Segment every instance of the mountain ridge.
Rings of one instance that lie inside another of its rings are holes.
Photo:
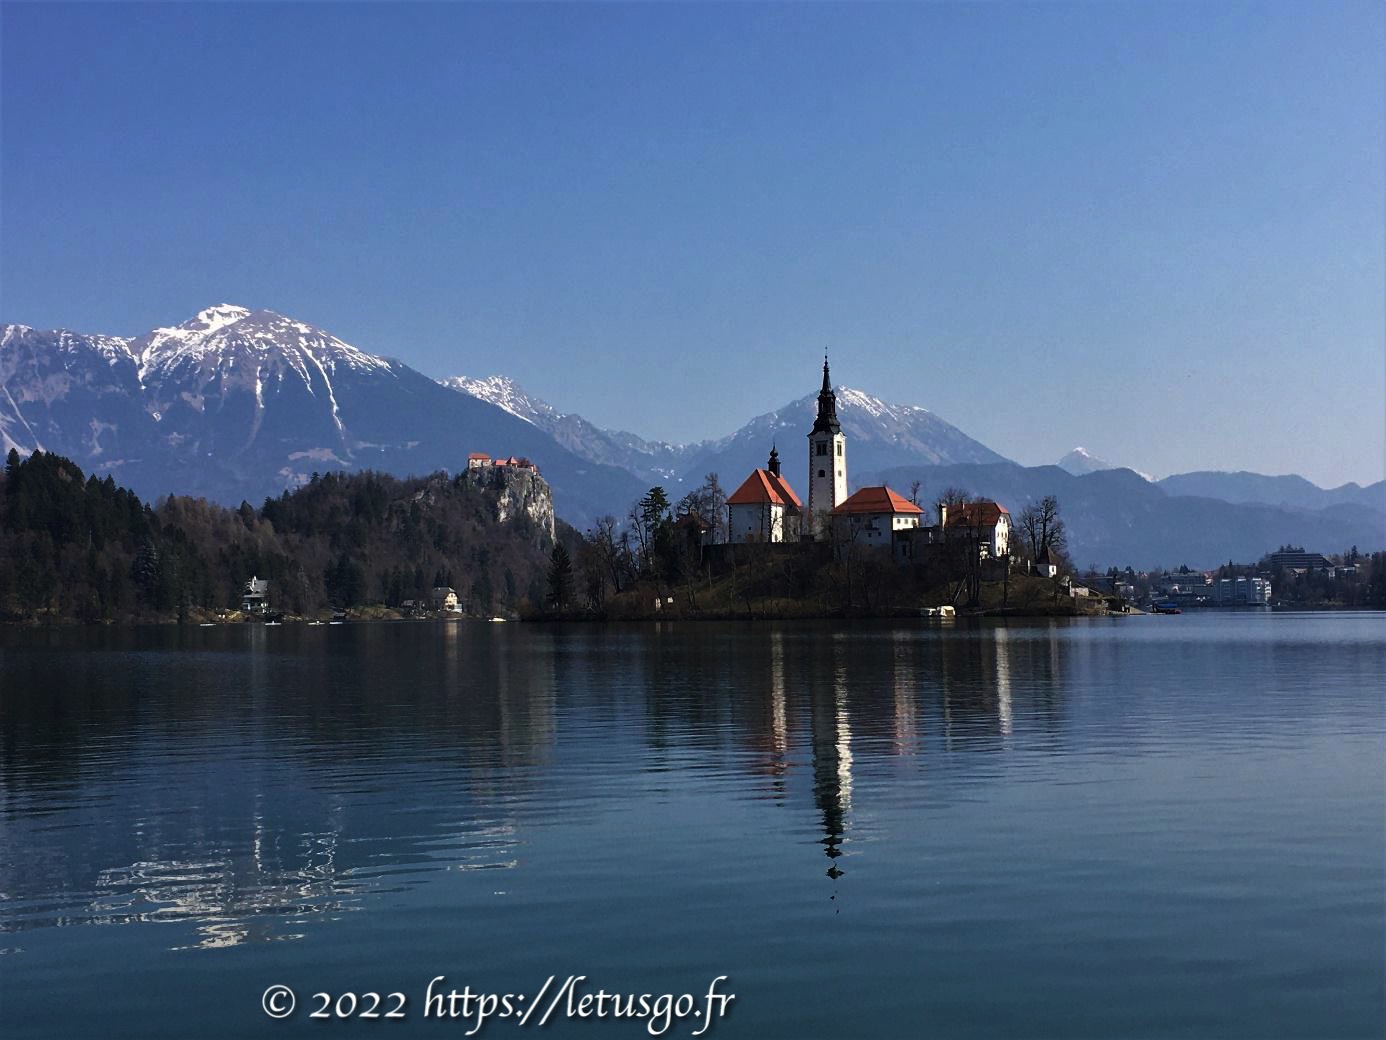
[[[545,429],[575,451],[597,461],[611,461],[652,480],[674,481],[670,489],[700,484],[708,471],[737,482],[750,470],[764,465],[771,446],[778,446],[787,474],[807,473],[806,436],[817,408],[817,389],[781,407],[756,416],[726,436],[685,444],[649,441],[629,432],[603,429],[574,413],[565,413],[524,391],[514,380],[500,375],[475,380],[458,376],[439,381],[453,389],[488,400]],[[855,387],[837,386],[838,416],[849,439],[849,465],[876,466],[926,460],[934,463],[1001,461],[1005,458],[921,406],[892,403]]]
[[[504,374],[475,379],[459,375],[440,379],[439,383],[448,388],[488,402],[545,431],[570,450],[595,462],[620,466],[652,484],[678,479],[679,466],[697,446],[647,440],[627,431],[604,429],[575,413],[562,412],[547,402],[528,393],[515,381]]]
[[[1181,564],[1208,569],[1233,558],[1241,563],[1257,560],[1283,543],[1303,544],[1326,553],[1346,551],[1352,546],[1379,548],[1385,540],[1386,514],[1367,505],[1351,504],[1323,510],[1294,509],[1261,503],[1235,503],[1199,496],[1173,495],[1132,470],[1120,467],[1074,476],[1056,465],[1033,467],[1008,463],[986,466],[902,467],[861,475],[861,480],[905,487],[919,478],[924,501],[950,486],[1004,503],[1015,518],[1029,504],[1049,494],[1057,497],[1068,530],[1070,554],[1076,565],[1164,567]]]
[[[70,457],[85,469],[112,474],[148,499],[170,492],[201,495],[228,504],[274,496],[306,482],[314,471],[374,468],[404,475],[463,468],[469,450],[530,456],[543,468],[567,519],[582,524],[641,492],[641,482],[623,469],[584,460],[532,425],[486,403],[451,391],[399,361],[363,351],[321,329],[275,312],[222,304],[199,312],[187,321],[132,337],[90,336],[68,330],[38,330],[7,324],[0,340],[0,434],[6,450],[42,448]]]
[[[633,500],[655,483],[664,485],[674,501],[713,471],[731,488],[777,447],[791,486],[807,478],[807,435],[816,409],[817,389],[752,419],[726,436],[689,444],[650,441],[624,431],[606,430],[527,393],[509,377],[432,379],[398,360],[366,352],[317,327],[274,312],[218,303],[179,323],[127,338],[6,324],[0,337],[0,448],[56,450],[90,471],[112,475],[150,500],[168,492],[199,495],[231,505],[277,495],[308,481],[313,472],[375,469],[403,476],[464,467],[468,451],[530,456],[552,484],[560,517],[582,526],[607,513],[622,517]],[[1102,478],[1085,486],[1060,466],[1022,468],[921,406],[895,404],[851,386],[838,386],[838,413],[846,434],[850,486],[877,481],[903,486],[921,478],[928,490],[947,478],[1020,509],[1038,493],[1075,494],[1074,510],[1090,512],[1091,523],[1077,517],[1075,557],[1112,552],[1139,559],[1137,530],[1144,530],[1150,551],[1174,558],[1181,543],[1191,564],[1220,538],[1218,557],[1266,550],[1257,540],[1301,541],[1327,552],[1379,544],[1386,525],[1386,482],[1321,489],[1300,477],[1197,471],[1153,481],[1131,470],[1110,467],[1087,475]],[[1092,487],[1102,487],[1110,500],[1084,504]],[[1082,459],[1106,465],[1084,450]]]
[[[1359,504],[1386,511],[1386,479],[1367,485],[1350,482],[1331,488],[1324,488],[1297,474],[1269,475],[1245,471],[1200,470],[1170,475],[1156,483],[1170,494],[1211,497],[1234,503],[1280,505],[1295,508],[1320,509],[1343,504]]]

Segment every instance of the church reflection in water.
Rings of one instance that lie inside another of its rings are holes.
[[[842,854],[851,809],[853,760],[851,727],[848,711],[848,669],[842,654],[840,639],[833,640],[833,668],[830,681],[812,684],[810,698],[810,723],[814,801],[820,815],[824,835],[821,840],[830,863],[827,874],[835,879],[844,873],[837,861]]]
[[[971,627],[895,628],[863,634],[845,631],[819,633],[822,639],[807,638],[792,628],[775,628],[764,636],[765,712],[748,714],[748,726],[763,718],[768,731],[751,742],[766,750],[756,769],[772,777],[771,790],[777,799],[790,796],[795,762],[803,761],[811,778],[812,801],[829,876],[835,880],[846,875],[857,771],[865,768],[874,775],[888,760],[905,761],[928,756],[1003,751],[1015,736],[1018,711],[1025,710],[1034,725],[1052,728],[1062,710],[1056,692],[1060,684],[1062,645],[1056,628],[993,623]],[[741,667],[754,674],[758,669],[742,658]]]
[[[25,854],[0,860],[0,888],[9,898],[0,931],[71,924],[183,921],[195,926],[191,946],[222,946],[296,937],[300,918],[351,912],[377,891],[419,884],[438,871],[516,869],[533,829],[625,812],[674,773],[691,785],[707,781],[732,798],[745,791],[793,814],[795,842],[807,831],[824,858],[815,863],[836,884],[850,869],[856,820],[903,770],[931,769],[944,798],[950,754],[1002,751],[1021,738],[1061,740],[1063,670],[1078,659],[1053,626],[766,626],[671,626],[660,634],[532,626],[369,627],[320,649],[306,633],[297,655],[286,655],[259,629],[218,657],[172,654],[163,664],[164,699],[152,708],[142,657],[133,670],[77,664],[65,674],[87,700],[83,718],[56,709],[51,697],[6,701],[0,773],[0,842]],[[11,690],[43,685],[10,664]],[[638,845],[639,833],[619,831],[611,840]],[[60,826],[38,827],[47,812]]]

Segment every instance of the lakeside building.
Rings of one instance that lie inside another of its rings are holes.
[[[1216,589],[1209,576],[1201,572],[1194,571],[1185,573],[1167,573],[1151,584],[1160,590],[1163,599],[1184,606],[1205,605],[1216,601]]]
[[[674,523],[675,530],[687,550],[697,553],[715,542],[715,531],[712,524],[696,513],[690,511],[680,516]]]
[[[430,604],[432,609],[437,610],[456,611],[460,608],[455,590],[450,587],[440,586],[432,589],[430,593]]]
[[[960,538],[972,538],[976,540],[980,559],[1001,559],[1008,555],[1011,522],[1008,510],[997,501],[984,500],[964,504],[950,510],[946,504],[939,503],[939,522],[944,542]],[[1047,546],[1043,556],[1048,559]]]
[[[942,502],[938,507],[938,523],[930,525],[901,525],[894,535],[894,557],[901,563],[925,559],[928,554],[942,552],[946,546],[961,547],[967,555],[973,551],[979,561],[1005,560],[1010,551],[1011,525],[1009,511],[998,502],[986,499],[951,508]],[[1058,568],[1051,564],[1048,576],[1055,576]],[[923,511],[913,506],[922,515]]]
[[[254,614],[262,614],[268,612],[268,580],[254,576],[245,583],[242,599],[241,611],[245,613]]]
[[[1263,577],[1242,577],[1214,579],[1201,572],[1169,573],[1151,578],[1151,591],[1162,601],[1184,607],[1208,607],[1270,604],[1273,592],[1272,583]]]
[[[1269,554],[1269,565],[1271,569],[1281,568],[1287,570],[1310,571],[1331,571],[1334,565],[1322,553],[1308,552],[1301,548],[1288,547]]]
[[[781,475],[778,452],[773,446],[765,469],[756,469],[728,499],[729,540],[733,542],[792,542],[800,540],[802,532],[802,502]]]
[[[1270,582],[1265,579],[1257,577],[1222,578],[1215,584],[1214,602],[1220,606],[1245,605],[1261,605],[1270,604],[1272,597],[1272,587]]]
[[[831,513],[834,541],[838,546],[860,545],[871,547],[891,548],[896,540],[896,533],[919,528],[923,510],[884,485],[861,488],[834,508]]]

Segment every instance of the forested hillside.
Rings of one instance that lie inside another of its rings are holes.
[[[548,530],[523,513],[498,519],[498,488],[443,474],[403,479],[373,472],[316,476],[308,485],[255,507],[225,508],[200,499],[170,496],[151,506],[110,478],[87,477],[73,461],[39,451],[23,459],[11,450],[0,487],[0,616],[10,620],[55,617],[89,621],[185,617],[237,607],[245,581],[253,575],[269,579],[272,607],[295,614],[368,604],[391,606],[426,595],[436,583],[454,586],[465,609],[485,615],[542,600],[552,538]]]

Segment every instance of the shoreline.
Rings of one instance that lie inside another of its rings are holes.
[[[1028,607],[960,608],[952,618],[925,613],[932,608],[890,608],[875,610],[808,610],[801,612],[777,610],[733,610],[626,612],[569,612],[524,614],[509,617],[455,616],[390,616],[381,611],[337,620],[307,616],[285,616],[273,623],[250,618],[180,620],[175,617],[143,616],[90,620],[61,616],[0,619],[0,629],[19,629],[142,626],[197,628],[231,628],[251,626],[290,627],[327,627],[348,624],[422,624],[571,623],[592,624],[668,622],[829,621],[914,620],[935,623],[981,619],[1065,619],[1159,616],[1153,612],[1134,607],[1124,611]],[[1219,615],[1233,613],[1297,614],[1302,613],[1386,613],[1379,608],[1329,604],[1321,605],[1268,605],[1263,608],[1200,608],[1185,610],[1180,616]]]

